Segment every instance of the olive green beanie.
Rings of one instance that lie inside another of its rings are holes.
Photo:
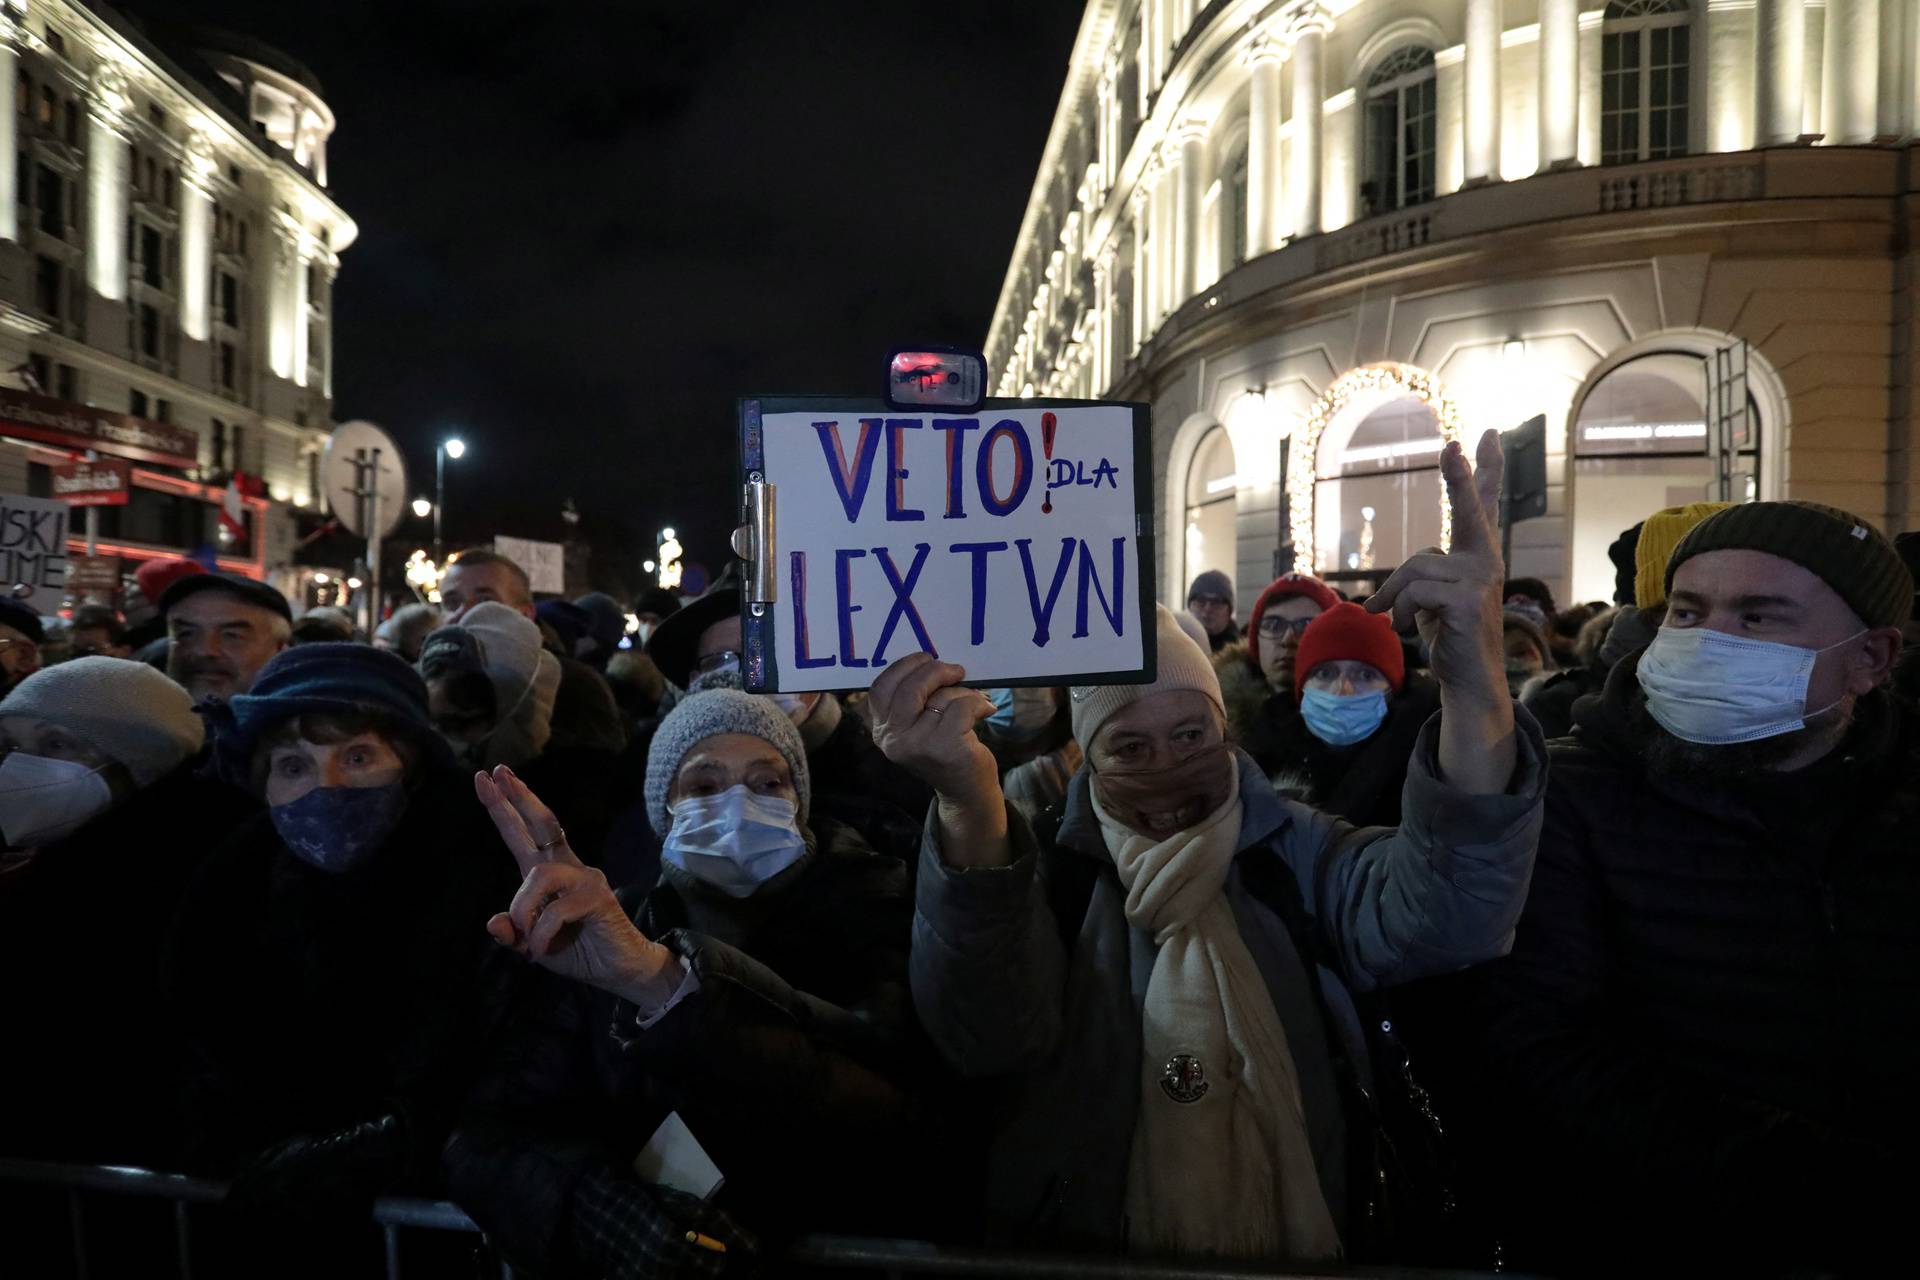
[[[1769,553],[1802,566],[1828,583],[1869,627],[1897,626],[1908,617],[1913,605],[1914,580],[1886,536],[1865,520],[1843,510],[1807,501],[1777,501],[1740,504],[1716,513],[1698,524],[1677,544],[1665,568],[1665,581],[1670,593],[1677,568],[1689,558],[1709,551],[1743,549]]]

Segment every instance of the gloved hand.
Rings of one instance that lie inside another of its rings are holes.
[[[580,1262],[609,1280],[680,1280],[684,1278],[752,1276],[758,1272],[759,1239],[719,1207],[669,1188],[642,1182],[629,1173],[615,1170],[588,1174],[574,1190],[571,1227],[573,1250]],[[689,1232],[699,1238],[689,1242]]]
[[[224,1203],[234,1208],[296,1218],[325,1216],[365,1207],[404,1172],[407,1153],[405,1124],[398,1116],[386,1114],[325,1135],[297,1135],[261,1152],[233,1180]]]

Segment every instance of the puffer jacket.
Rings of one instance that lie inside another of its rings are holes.
[[[1603,694],[1578,704],[1574,737],[1555,744],[1538,869],[1511,957],[1482,971],[1487,1107],[1503,1138],[1484,1163],[1509,1183],[1495,1199],[1512,1209],[1507,1232],[1516,1266],[1560,1270],[1703,1266],[1749,1273],[1866,1262],[1910,1221],[1911,1157],[1920,1137],[1913,1092],[1920,1070],[1920,719],[1879,692],[1859,700],[1854,727],[1839,749],[1806,770],[1717,785],[1650,772],[1643,748],[1652,730],[1634,660],[1616,666]]]
[[[993,1241],[1108,1251],[1123,1247],[1125,1183],[1138,1104],[1141,1005],[1156,953],[1151,937],[1128,925],[1121,886],[1091,805],[1089,772],[1072,781],[1063,820],[1053,838],[1042,842],[1016,812],[1008,815],[1016,860],[1004,868],[956,870],[941,858],[931,816],[922,849],[912,959],[913,994],[922,1022],[949,1063],[964,1076],[999,1079],[1012,1097],[989,1158],[986,1226]],[[1522,712],[1518,764],[1507,795],[1464,796],[1436,776],[1437,720],[1426,726],[1409,767],[1402,827],[1359,829],[1276,796],[1251,758],[1238,752],[1242,844],[1224,891],[1280,1016],[1297,1065],[1313,1155],[1337,1224],[1349,1200],[1347,1129],[1333,1054],[1364,1064],[1366,1051],[1351,995],[1472,965],[1503,953],[1526,892],[1545,785],[1544,742]],[[1285,922],[1250,885],[1278,879],[1293,893],[1316,933],[1323,964],[1310,970]],[[1057,902],[1064,885],[1091,881],[1090,897]]]
[[[725,899],[662,879],[650,892],[620,894],[638,927],[683,958],[699,986],[644,1031],[632,1005],[584,985],[535,971],[502,1052],[484,1075],[442,1157],[449,1190],[515,1265],[542,1275],[571,1275],[581,1264],[572,1252],[574,1191],[586,1175],[623,1172],[667,1114],[677,1112],[727,1179],[719,1202],[764,1236],[808,1228],[910,1232],[930,1210],[950,1209],[952,1190],[937,1190],[927,1170],[940,1166],[966,1177],[930,1101],[947,1093],[913,1015],[905,974],[913,898],[903,865],[871,851],[851,828],[816,820],[815,855],[793,881],[745,900]]]

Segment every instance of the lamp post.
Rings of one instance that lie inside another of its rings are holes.
[[[443,538],[444,485],[445,463],[449,457],[456,460],[463,456],[466,449],[464,442],[458,436],[443,440],[436,452],[436,492],[433,507],[434,531],[434,560],[439,563],[444,557]]]

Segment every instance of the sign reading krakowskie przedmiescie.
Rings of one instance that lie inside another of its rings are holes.
[[[903,410],[852,399],[762,398],[741,401],[743,475],[761,474],[774,491],[772,529],[756,532],[770,553],[773,599],[748,603],[744,618],[746,684],[753,691],[849,690],[867,687],[889,663],[919,650],[963,666],[974,685],[1127,683],[1149,681],[1154,666],[1149,411],[1143,404],[1077,401],[989,401],[973,412]]]

